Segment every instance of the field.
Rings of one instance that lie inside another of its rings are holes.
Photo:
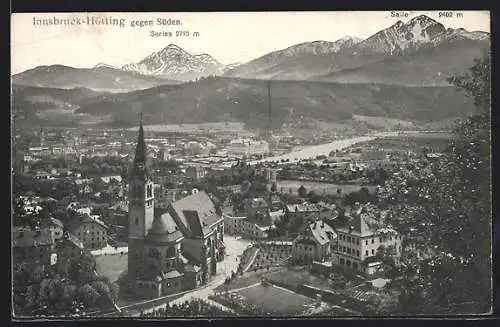
[[[370,192],[374,192],[377,188],[374,186],[365,186],[357,184],[349,185],[342,185],[326,183],[306,181],[283,180],[279,180],[277,183],[277,190],[284,193],[288,193],[291,188],[292,192],[296,193],[302,184],[306,188],[307,192],[312,190],[318,194],[337,194],[337,189],[341,187],[343,195],[357,191],[359,191],[362,187],[366,187]],[[280,189],[283,188],[283,190]]]
[[[368,147],[377,149],[392,150],[401,150],[405,151],[409,150],[419,152],[424,148],[429,148],[438,151],[443,151],[452,139],[454,136],[449,133],[410,133],[397,136],[385,137],[357,144],[356,147]]]
[[[114,255],[106,255],[96,256],[95,258],[97,266],[97,274],[108,277],[112,282],[116,281],[123,272],[127,270],[128,254],[119,255],[121,254]]]
[[[282,283],[290,286],[295,288],[302,284],[306,284],[315,287],[323,289],[331,289],[330,283],[324,278],[317,276],[313,275],[308,271],[303,269],[299,269],[289,268],[289,269],[276,272],[269,274],[269,279],[278,283]]]
[[[257,285],[236,292],[251,304],[262,307],[267,312],[271,312],[276,314],[289,315],[299,315],[314,305],[315,301],[312,299],[285,289],[280,287]]]

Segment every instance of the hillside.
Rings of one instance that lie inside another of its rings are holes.
[[[160,79],[152,76],[145,76],[132,72],[128,72],[108,66],[100,64],[93,68],[77,68],[60,65],[42,66],[37,67],[12,76],[12,84],[65,89],[80,88],[87,88],[97,91],[120,92],[150,88],[158,85],[178,83],[177,81]]]
[[[37,118],[44,117],[49,121],[54,118],[42,113],[48,110],[72,108],[65,113],[85,117],[97,124],[112,124],[116,126],[130,126],[136,124],[138,113],[143,111],[145,124],[172,124],[214,122],[243,122],[250,128],[281,127],[285,125],[296,124],[306,119],[328,123],[333,123],[349,121],[355,115],[381,117],[422,122],[451,118],[475,110],[472,102],[452,87],[408,87],[393,85],[359,84],[343,84],[307,81],[273,81],[271,85],[272,107],[271,119],[269,119],[266,81],[225,78],[208,78],[196,82],[177,85],[164,85],[145,90],[116,94],[101,94],[80,90],[73,96],[66,93],[57,94],[54,90],[48,91],[44,88],[20,88],[14,92],[13,101],[14,108],[36,114]],[[48,102],[42,97],[48,94],[54,99]]]

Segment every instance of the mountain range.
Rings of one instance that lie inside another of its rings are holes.
[[[152,123],[172,123],[232,121],[245,122],[251,129],[269,125],[267,91],[267,80],[271,79],[273,113],[271,124],[276,127],[308,119],[320,122],[348,121],[355,115],[404,119],[419,121],[444,120],[473,111],[474,107],[469,99],[448,84],[447,77],[466,72],[490,45],[489,33],[447,28],[426,16],[418,16],[405,23],[399,22],[364,39],[347,36],[335,41],[317,41],[300,43],[241,64],[223,65],[208,54],[191,54],[172,43],[140,61],[119,68],[101,64],[89,69],[82,69],[58,65],[38,67],[13,76],[13,111],[27,123],[49,123],[57,120],[57,124],[73,124],[71,117],[78,117],[78,124],[99,124],[126,125],[135,124],[138,112],[142,110]]]
[[[268,54],[228,71],[224,76],[266,79],[318,80],[348,83],[371,82],[393,84],[432,85],[445,83],[446,76],[466,71],[474,58],[481,56],[482,52],[490,47],[489,34],[484,32],[469,32],[463,29],[447,29],[441,24],[422,14],[406,23],[399,21],[388,28],[378,32],[364,40],[348,37],[332,42],[319,41],[300,44],[289,48]],[[437,69],[429,69],[422,77],[421,68],[427,64],[437,66]],[[416,56],[419,62],[413,62]]]

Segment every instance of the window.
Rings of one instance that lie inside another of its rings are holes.
[[[369,251],[367,249],[365,252],[366,257],[367,256],[369,255]]]
[[[380,236],[379,241],[381,244],[382,242],[382,238]]]
[[[345,260],[342,258],[340,258],[340,261],[339,261],[341,265],[344,265],[345,264]]]
[[[374,249],[371,250],[372,255],[376,254],[375,253]]]
[[[365,243],[365,245],[368,245],[368,240],[366,240]]]
[[[351,243],[351,237],[347,237],[347,242],[350,243]]]
[[[360,245],[360,243],[359,239],[356,239],[356,244],[359,245]]]
[[[347,253],[350,254],[351,253],[351,249],[349,248],[347,248]]]
[[[356,252],[357,257],[360,257],[360,252],[358,249]]]
[[[135,225],[138,225],[139,224],[139,220],[137,217],[135,220]]]
[[[375,239],[373,238],[372,237],[371,243],[374,244]]]
[[[358,264],[354,262],[353,263],[353,267],[354,269],[358,269]]]
[[[175,248],[173,247],[169,247],[167,251],[166,255],[168,258],[175,257]]]

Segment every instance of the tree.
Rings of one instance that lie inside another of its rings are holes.
[[[81,285],[92,282],[97,279],[96,270],[96,263],[94,257],[87,253],[83,253],[79,260],[75,260],[71,265],[70,270],[70,275],[72,279],[78,284],[76,285]]]
[[[93,288],[90,284],[83,284],[78,290],[78,296],[79,300],[89,307],[93,307],[97,302],[99,300],[100,296],[99,292]]]
[[[303,198],[305,198],[307,196],[307,192],[306,188],[302,185],[301,185],[298,190],[298,195]]]
[[[307,195],[308,200],[312,203],[317,203],[321,201],[322,197],[315,192],[316,191],[311,190]]]
[[[413,241],[421,249],[433,249],[433,254],[426,260],[408,263],[409,269],[403,272],[403,291],[400,297],[400,312],[431,313],[482,313],[491,311],[491,201],[489,96],[490,92],[490,58],[487,52],[483,58],[477,60],[468,74],[448,79],[455,85],[464,90],[472,97],[481,112],[470,117],[459,123],[455,131],[455,137],[450,143],[440,160],[434,161],[423,158],[420,162],[402,167],[397,175],[391,177],[381,189],[381,202],[391,208],[390,222],[397,228],[407,233],[409,241]]]

